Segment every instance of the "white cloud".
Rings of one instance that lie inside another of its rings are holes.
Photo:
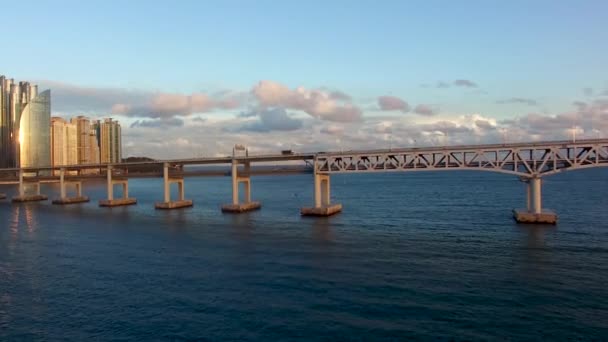
[[[259,82],[252,90],[253,96],[257,99],[259,106],[263,108],[274,107],[303,111],[315,118],[328,121],[341,122],[350,122],[362,120],[362,111],[356,106],[350,102],[350,97],[342,93],[338,97],[336,92],[328,92],[323,90],[307,89],[303,87],[299,87],[293,90],[282,84],[272,81],[265,80]]]

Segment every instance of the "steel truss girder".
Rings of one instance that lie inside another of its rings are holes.
[[[498,172],[516,175],[524,177],[537,177],[556,173],[567,170],[601,166],[608,166],[608,143],[560,143],[541,145],[532,143],[528,146],[519,144],[515,147],[510,147],[506,145],[490,148],[476,149],[472,147],[459,148],[453,147],[422,149],[412,149],[392,151],[354,152],[326,153],[317,155],[316,173],[380,172],[395,171],[421,171],[461,169],[466,170],[480,170]]]

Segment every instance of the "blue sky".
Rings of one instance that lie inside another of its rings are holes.
[[[260,80],[272,80],[293,89],[297,88],[338,90],[348,94],[362,111],[364,118],[401,114],[377,111],[376,98],[384,95],[399,97],[411,105],[428,104],[446,117],[476,113],[501,120],[537,113],[556,115],[573,110],[572,101],[592,102],[608,88],[608,26],[606,18],[608,1],[254,1],[48,1],[32,2],[4,1],[1,6],[4,31],[0,56],[0,73],[21,80],[37,80],[91,88],[186,94],[224,91],[249,92]],[[476,87],[454,87],[454,80],[470,80]],[[243,108],[218,114],[227,116],[242,113]],[[535,106],[508,99],[533,99]],[[438,81],[452,84],[449,88],[437,88]],[[302,109],[286,107],[290,116]],[[70,114],[59,105],[55,112]],[[57,104],[70,100],[59,98]]]

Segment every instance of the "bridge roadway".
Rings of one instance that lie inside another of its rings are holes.
[[[250,201],[250,176],[256,172],[250,168],[252,163],[279,163],[291,161],[302,161],[313,164],[315,196],[313,208],[302,208],[302,214],[327,216],[340,211],[342,206],[330,203],[330,175],[334,173],[451,170],[474,170],[498,172],[517,176],[527,184],[527,209],[515,211],[515,219],[521,222],[556,222],[557,215],[541,208],[541,177],[568,170],[608,166],[608,139],[587,139],[574,141],[546,141],[497,144],[446,146],[388,149],[255,155],[239,155],[209,158],[174,159],[108,164],[93,164],[0,169],[0,182],[19,184],[20,194],[15,200],[30,200],[24,193],[24,183],[35,183],[46,182],[59,181],[62,185],[62,199],[65,195],[65,183],[78,183],[90,177],[100,177],[85,175],[71,175],[70,172],[95,169],[105,172],[108,184],[108,204],[133,204],[134,200],[123,202],[113,199],[113,186],[123,184],[124,193],[128,193],[128,178],[159,176],[162,166],[165,190],[165,203],[170,203],[169,188],[172,183],[178,183],[180,198],[178,205],[166,204],[167,208],[186,206],[193,204],[183,199],[184,177],[205,175],[204,173],[184,172],[184,166],[231,164],[233,203],[223,208],[230,212],[240,212],[259,208],[259,203]],[[139,174],[128,171],[144,167],[160,168],[156,173]],[[245,183],[245,202],[241,203],[239,196],[239,183]],[[51,170],[60,172],[60,176],[48,176]],[[37,193],[33,198],[40,199],[41,195]],[[46,176],[40,171],[47,171]]]

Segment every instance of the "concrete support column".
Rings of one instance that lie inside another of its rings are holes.
[[[315,157],[313,166],[314,170],[314,206],[301,208],[301,215],[310,216],[330,216],[339,212],[343,209],[341,204],[331,204],[330,175],[328,174],[319,173],[319,165]]]
[[[232,204],[227,204],[222,206],[222,211],[232,213],[240,213],[261,208],[261,203],[251,200],[251,191],[250,168],[250,162],[246,161],[244,163],[244,175],[239,177],[238,170],[238,162],[235,157],[232,162],[231,178],[232,188]],[[239,194],[239,186],[242,182],[244,185],[244,203],[240,203]]]
[[[251,202],[251,181],[248,177],[247,179],[241,182],[244,184],[245,184],[245,203],[247,203]]]
[[[245,187],[244,192],[245,190],[245,202],[247,203],[251,202],[251,191],[250,172],[250,162],[245,162],[244,171],[246,175]]]
[[[168,163],[164,163],[163,168],[164,191],[164,202],[170,202],[170,192],[169,173],[169,167]]]
[[[83,183],[78,182],[77,181],[76,186],[77,197],[82,197],[82,186],[81,184]]]
[[[315,173],[314,178],[315,187],[314,192],[314,199],[315,207],[319,208],[324,206],[328,206],[331,204],[330,195],[330,175],[319,174]]]
[[[530,180],[531,191],[532,195],[532,212],[536,214],[540,214],[542,211],[542,206],[541,183],[541,178],[535,177]]]
[[[114,199],[113,192],[112,173],[112,168],[113,167],[109,166],[107,168],[107,186],[108,200],[112,201]]]
[[[178,197],[180,201],[184,201],[185,199],[184,186],[184,182],[182,181],[177,183],[178,185]]]
[[[315,172],[314,177],[314,207],[318,208],[322,206],[322,198],[321,196],[322,190],[321,188],[322,186],[321,181],[322,183],[321,175],[320,175]]]
[[[65,178],[64,180],[65,174],[65,170],[66,169],[62,168],[60,170],[60,198],[62,198],[62,199],[67,197],[66,195],[66,191]]]
[[[232,204],[234,205],[238,205],[239,203],[239,192],[238,171],[238,162],[234,159],[233,158],[232,165],[231,175],[232,179]]]
[[[99,201],[99,206],[106,207],[110,207],[130,205],[136,204],[137,200],[134,198],[129,198],[128,179],[124,176],[117,179],[113,179],[112,175],[112,171],[113,167],[111,165],[107,165],[107,185],[108,199]],[[114,197],[114,185],[122,185],[122,198],[116,199]]]
[[[244,163],[244,173],[249,176],[250,174],[251,166],[249,161],[248,161]]]
[[[41,195],[40,190],[40,182],[38,181],[33,182],[29,182],[34,188],[34,194],[26,194],[26,191],[24,177],[24,170],[20,169],[18,173],[19,182],[18,189],[19,195],[12,198],[12,201],[20,203],[20,202],[41,201],[49,199],[45,195]]]
[[[193,206],[193,200],[185,200],[185,192],[184,179],[180,177],[175,177],[171,178],[169,174],[169,163],[163,163],[163,178],[164,198],[164,202],[159,202],[155,203],[155,209],[177,209],[182,208],[189,207]],[[177,183],[178,191],[178,199],[174,201],[171,201],[171,184]]]
[[[532,178],[527,178],[522,181],[526,182],[526,199],[527,205],[526,209],[513,209],[513,213],[515,220],[519,223],[541,223],[556,224],[558,218],[556,213],[549,209],[543,209],[542,204],[542,192],[541,194],[542,182],[541,178],[537,175],[533,175]]]

